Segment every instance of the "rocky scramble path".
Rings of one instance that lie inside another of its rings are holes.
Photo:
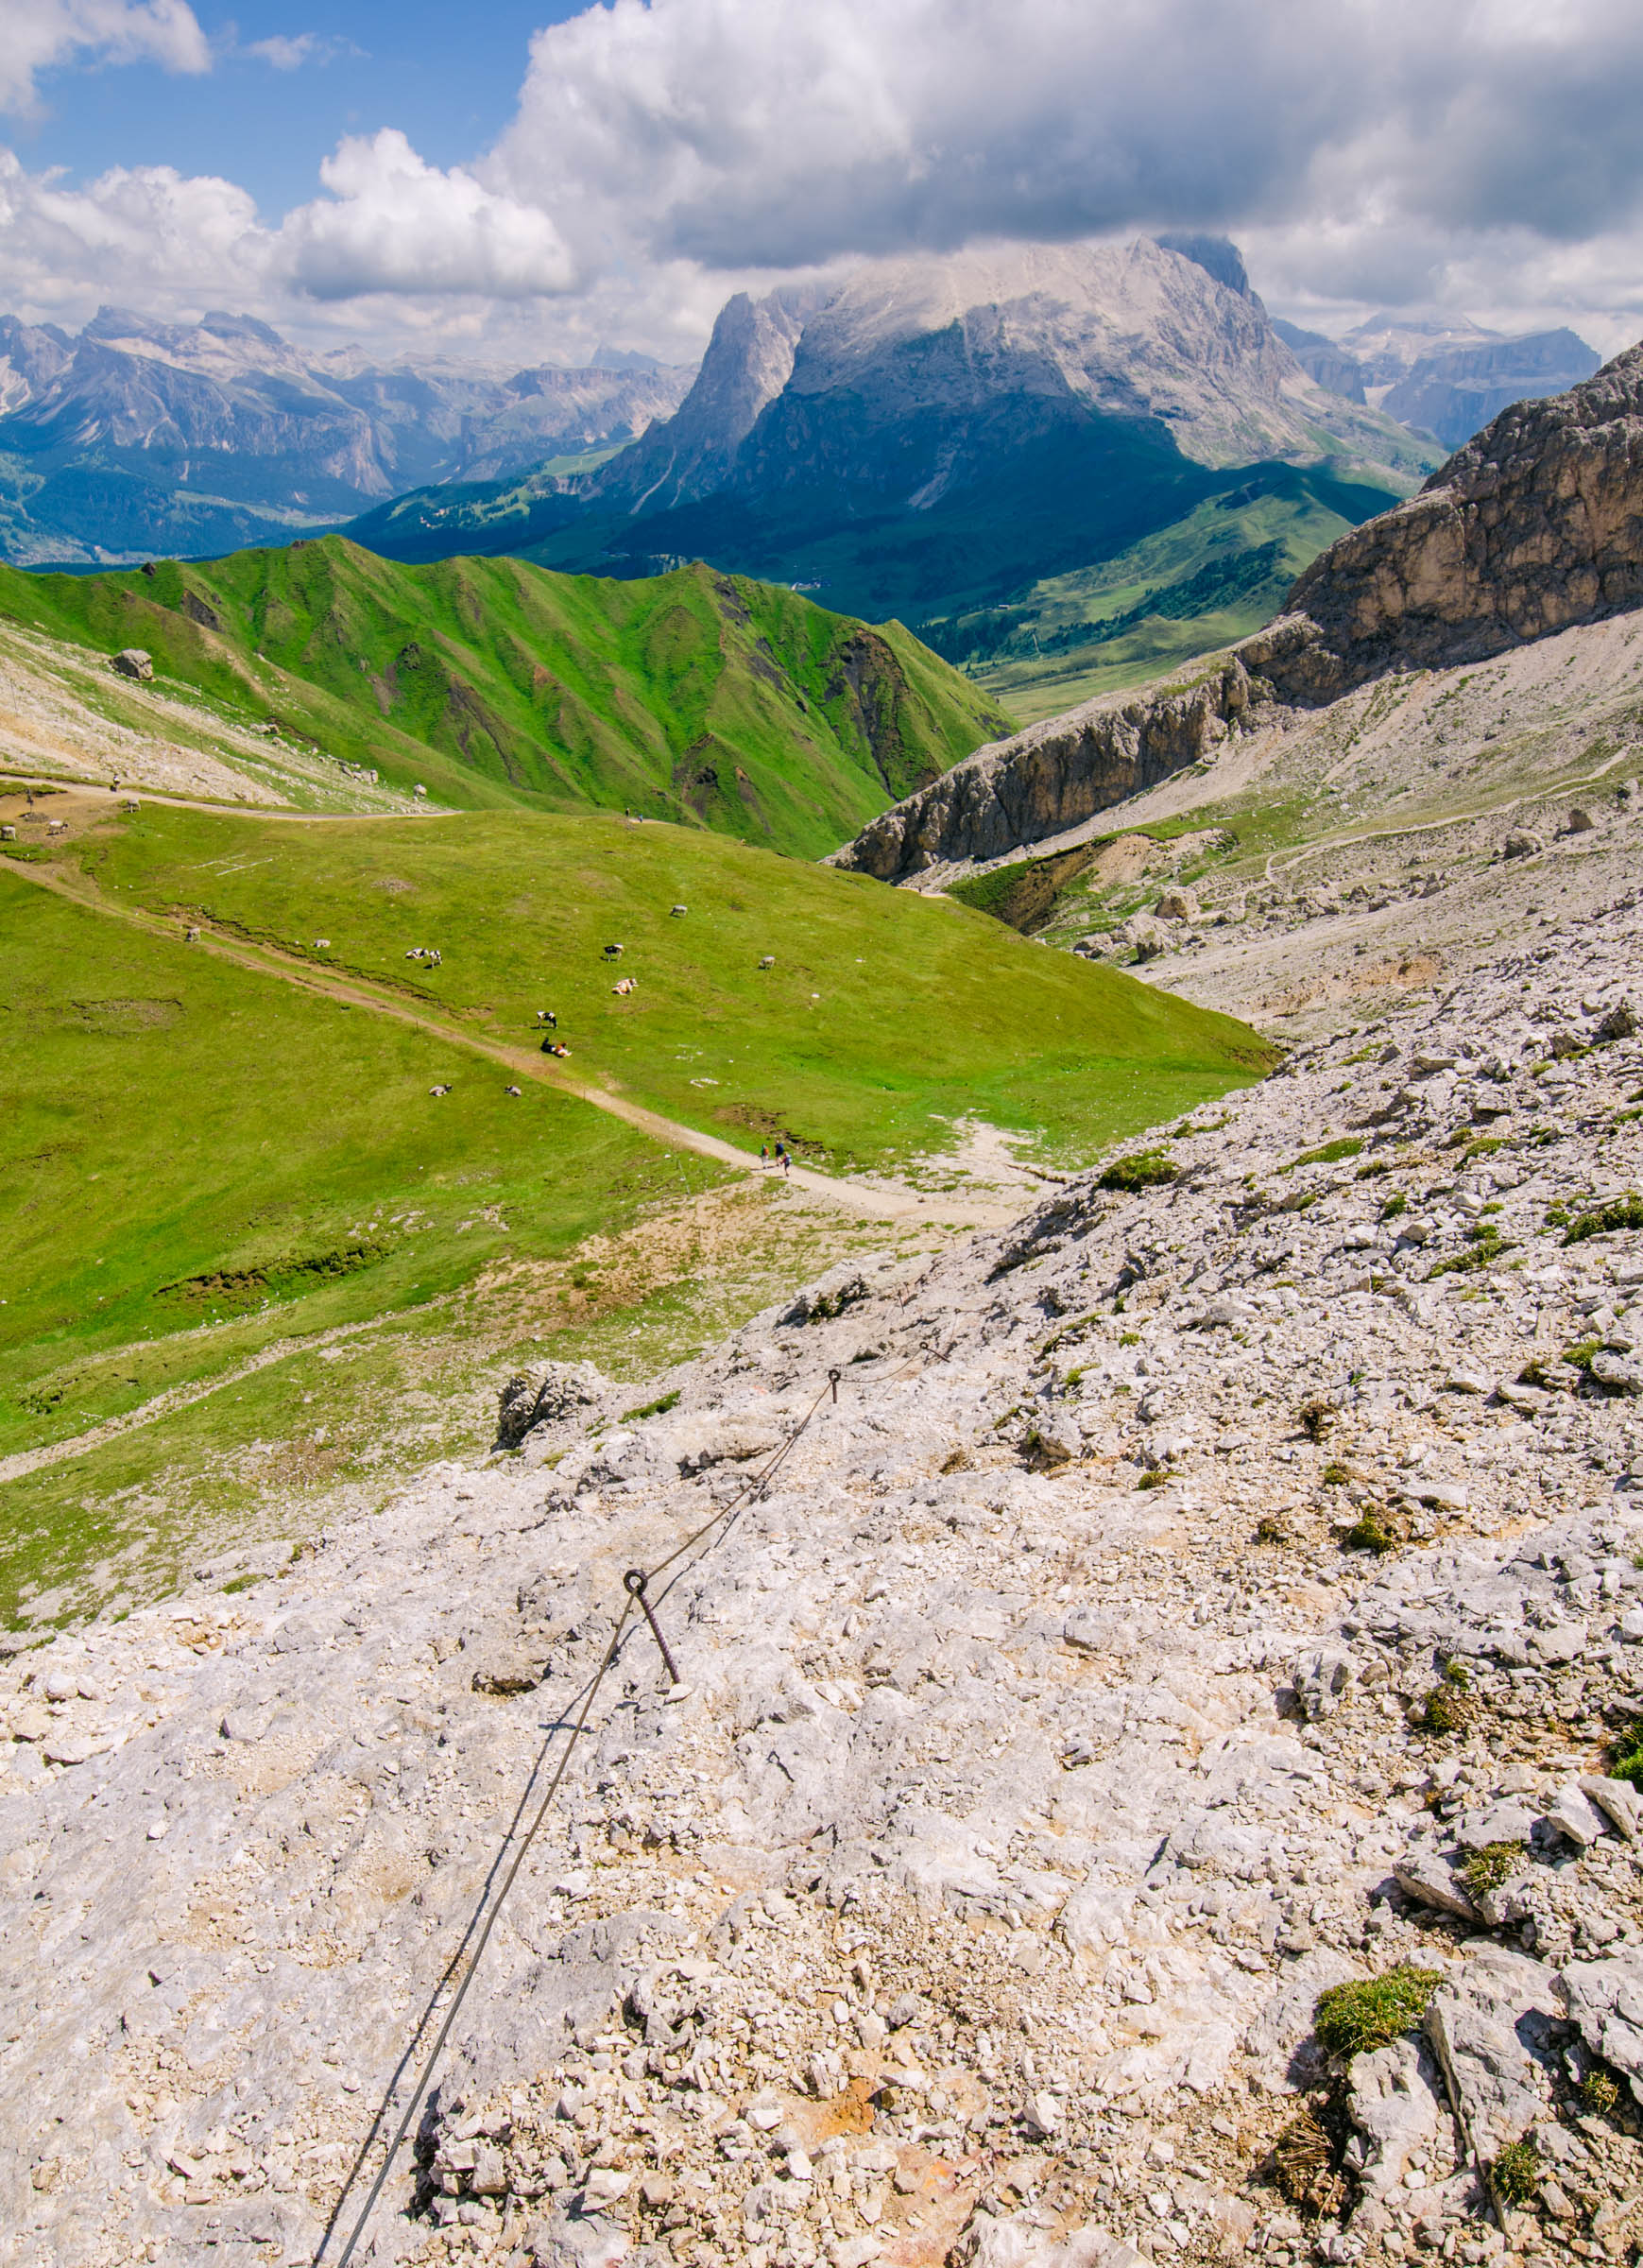
[[[296,1562],[15,1654],[1,1674],[0,2258],[38,2268],[335,2260],[367,2191],[349,2177],[440,1985],[466,1948],[624,1603],[623,1580],[736,1499],[822,1398],[773,1481],[653,1591],[686,1691],[671,1697],[652,1638],[632,1620],[590,1730],[520,1877],[355,2259],[733,2268],[1070,2268],[1167,2262],[1625,2258],[1643,2236],[1643,1812],[1613,1764],[1643,1696],[1640,1143],[1643,1054],[1632,1010],[1643,919],[1636,890],[1479,971],[1443,999],[1302,1052],[1263,1086],[1073,1182],[1009,1228],[918,1261],[839,1271],[642,1393],[549,1368],[506,1400],[517,1446],[473,1470],[436,1468],[377,1516],[337,1522]]]

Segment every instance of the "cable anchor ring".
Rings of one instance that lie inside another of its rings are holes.
[[[647,1576],[644,1571],[636,1568],[626,1571],[623,1578],[625,1587],[641,1609],[658,1644],[675,1698],[682,1697],[684,1688],[676,1663],[646,1596]]]

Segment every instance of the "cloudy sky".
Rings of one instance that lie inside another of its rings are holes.
[[[76,326],[102,301],[182,318],[214,306],[256,313],[303,339],[573,359],[600,338],[681,359],[695,353],[728,291],[863,256],[1010,235],[1052,240],[1171,227],[1231,232],[1274,312],[1335,332],[1379,305],[1462,313],[1508,330],[1568,321],[1605,352],[1643,336],[1643,14],[1637,0],[625,0],[580,9],[561,0],[248,0],[231,13],[190,0],[0,0],[0,310]]]

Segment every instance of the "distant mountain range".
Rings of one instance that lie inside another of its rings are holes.
[[[620,446],[679,405],[693,374],[634,355],[602,354],[591,368],[509,369],[457,360],[414,360],[379,368],[354,350],[307,355],[254,318],[213,313],[195,326],[159,325],[117,308],[103,308],[78,335],[0,317],[0,555],[15,563],[110,564],[169,553],[200,556],[335,525],[396,492],[429,482],[505,478],[530,466]]]
[[[1316,382],[1353,403],[1375,406],[1411,429],[1431,433],[1446,451],[1457,450],[1506,407],[1516,402],[1549,397],[1589,377],[1599,369],[1600,356],[1567,328],[1507,336],[1466,320],[1420,320],[1380,312],[1337,340],[1275,320],[1274,328]]]
[[[722,312],[697,379],[678,410],[606,465],[588,473],[414,492],[360,519],[349,532],[389,557],[422,560],[461,550],[521,551],[545,564],[631,576],[691,557],[803,589],[847,612],[905,619],[954,661],[990,656],[1001,608],[1018,608],[1045,581],[1082,573],[1189,516],[1209,498],[1290,482],[1293,466],[1326,466],[1338,487],[1328,536],[1405,493],[1434,456],[1393,420],[1317,384],[1276,334],[1232,246],[1220,238],[1124,244],[996,245],[942,257],[868,263],[837,284],[733,298]],[[1239,549],[1236,513],[1215,531]],[[1033,620],[1010,615],[1011,634],[1033,635]]]
[[[78,336],[0,318],[0,554],[22,565],[120,563],[156,555],[207,556],[333,527],[399,562],[517,553],[542,566],[632,579],[693,560],[801,590],[842,613],[902,621],[1024,718],[1138,679],[1252,630],[1318,550],[1395,501],[1506,402],[1555,392],[1595,369],[1597,356],[1566,330],[1508,340],[1470,323],[1377,315],[1338,341],[1271,319],[1227,239],[1183,235],[1053,247],[1001,242],[947,255],[869,262],[841,278],[728,301],[697,372],[602,351],[590,368],[517,370],[434,359],[380,368],[356,352],[307,354],[251,318],[218,315],[173,327],[105,308]]]

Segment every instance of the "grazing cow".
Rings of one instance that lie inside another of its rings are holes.
[[[0,840],[9,841],[15,841],[17,838],[15,826],[10,824],[0,826]]]
[[[671,909],[671,917],[676,918],[684,918],[688,912],[687,906],[680,904],[674,904]]]
[[[629,978],[625,978],[618,981],[612,988],[613,994],[623,996],[632,994],[636,989],[636,980]]]
[[[434,1086],[429,1091],[431,1097],[443,1097],[452,1091],[452,1086],[448,1083]]]
[[[758,965],[761,971],[772,969],[775,964],[775,957],[772,954],[761,957]]]
[[[197,927],[190,927],[185,929],[185,942],[192,944],[198,941],[201,934]]]
[[[608,960],[621,959],[625,948],[620,943],[608,943],[603,949],[603,956]]]
[[[510,1084],[504,1090],[510,1097],[521,1097],[522,1091],[519,1086]]]
[[[556,1013],[550,1009],[541,1009],[537,1012],[537,1021],[539,1025],[544,1025],[550,1028],[556,1028]]]

